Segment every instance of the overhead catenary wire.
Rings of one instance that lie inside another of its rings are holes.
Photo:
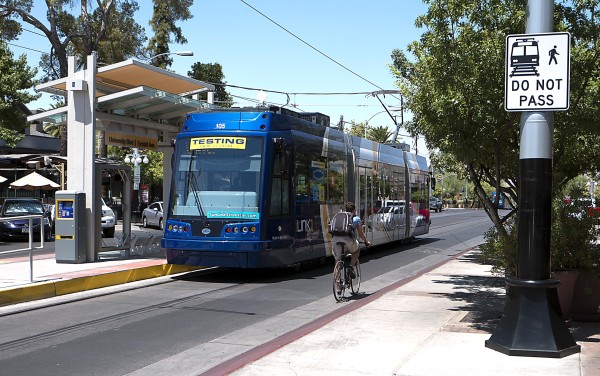
[[[378,85],[352,70],[312,45],[268,16],[245,1],[241,0],[241,2],[289,34],[307,46],[326,58],[347,71],[368,83],[382,90],[384,90]],[[213,85],[226,86],[234,88],[258,91],[259,90],[266,92],[284,95],[288,96],[286,105],[290,105],[290,95],[324,96],[347,95],[371,95],[375,96],[372,91],[349,92],[288,92],[276,90],[265,89],[246,87],[237,85],[213,83]],[[45,52],[32,48],[19,45],[13,43],[7,42],[9,44],[16,47],[44,54]],[[45,38],[44,34],[26,28],[22,28],[22,30]]]
[[[20,28],[24,31],[37,35],[41,36],[45,38],[46,38],[46,35],[42,33],[27,29],[28,28]]]
[[[280,94],[289,96],[296,95],[318,96],[357,95],[373,95],[373,93],[369,91],[351,92],[288,92],[277,90],[250,87],[230,84],[226,83],[221,83],[211,82],[205,81],[208,83],[215,86],[229,87],[239,89],[253,91],[263,91],[269,93]],[[351,107],[374,107],[379,105],[357,104],[345,104],[341,105],[335,105],[338,107],[342,106]],[[330,106],[332,105],[312,104],[304,104],[304,106]],[[241,99],[245,99],[248,100],[248,98],[240,96],[235,96]],[[249,101],[258,103],[258,100],[253,99]]]
[[[362,76],[334,59],[320,50],[304,40],[280,24],[257,9],[248,3],[244,0],[239,0],[254,11],[262,16],[295,38],[307,46],[342,68],[354,75],[358,77],[368,83],[382,90],[384,90],[383,88]]]
[[[17,44],[11,42],[5,41],[6,44],[16,47],[36,52],[43,54],[45,54],[48,52],[41,51],[33,48],[27,47]],[[22,27],[22,30],[41,37],[46,38],[46,35],[43,34],[39,32]]]
[[[26,47],[9,42],[4,42],[7,44],[16,47],[32,51],[44,54],[48,53],[46,52],[35,49],[27,47]]]
[[[239,0],[244,4],[260,15],[268,20],[307,46],[342,68],[359,78],[378,88],[383,91],[385,91],[383,88],[350,69],[312,45],[271,18],[265,14],[254,7],[244,0]],[[394,137],[397,135],[399,125],[379,97],[378,93],[372,92],[367,95],[375,96],[386,110],[396,126],[396,131]],[[398,100],[402,101],[402,98],[399,99],[393,95],[390,95]],[[288,99],[287,103],[289,104],[289,93],[286,93]]]

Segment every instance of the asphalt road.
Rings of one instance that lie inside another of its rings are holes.
[[[91,292],[76,296],[60,304],[12,314],[10,308],[0,309],[0,365],[3,374],[12,375],[197,375],[241,353],[300,327],[323,315],[334,312],[399,280],[413,275],[482,241],[482,234],[492,225],[483,211],[463,210],[450,210],[432,214],[432,226],[429,234],[409,244],[373,248],[361,255],[362,278],[361,295],[342,303],[336,303],[332,295],[331,262],[306,268],[298,272],[287,270],[264,271],[218,270],[190,273],[181,278],[166,278],[116,290]]]

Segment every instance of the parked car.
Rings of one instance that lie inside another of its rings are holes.
[[[36,214],[43,214],[42,222],[44,226],[44,241],[52,241],[52,236],[49,215],[43,206],[40,200],[32,198],[6,198],[0,211],[0,218],[6,218]],[[40,229],[40,220],[35,218],[32,222],[32,228],[29,228],[29,219],[13,219],[15,220],[0,221],[0,238],[7,240],[27,240],[29,237],[29,232],[33,230],[33,235],[34,239],[39,239]]]
[[[432,210],[436,212],[441,211],[442,211],[442,201],[434,197],[430,197],[430,205],[429,203],[430,210]]]
[[[55,204],[51,204],[53,205],[49,205],[48,210],[49,217],[51,229],[54,234],[55,232]]]
[[[102,209],[101,226],[102,232],[105,237],[113,238],[115,234],[115,230],[116,220],[115,215],[112,209],[106,205],[104,199],[102,199]]]
[[[143,227],[156,226],[163,230],[163,202],[156,202],[151,204],[143,210],[142,215],[142,219]]]

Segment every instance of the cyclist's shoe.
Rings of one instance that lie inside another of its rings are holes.
[[[351,279],[355,279],[356,278],[356,274],[355,273],[354,268],[353,266],[349,266],[348,272]]]

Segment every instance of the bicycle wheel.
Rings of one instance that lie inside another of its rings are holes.
[[[338,261],[335,265],[333,273],[333,291],[334,297],[337,302],[341,301],[344,295],[345,290],[344,279],[344,267],[342,261]]]
[[[358,294],[358,293],[360,289],[361,279],[361,275],[360,264],[358,260],[357,259],[355,267],[354,268],[354,272],[356,276],[355,278],[351,279],[350,284],[351,286],[351,290],[353,294]]]

